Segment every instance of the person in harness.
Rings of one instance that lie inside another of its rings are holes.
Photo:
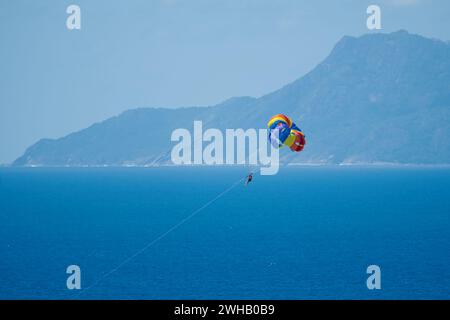
[[[246,177],[245,186],[246,186],[251,182],[253,178],[253,174],[251,173]]]

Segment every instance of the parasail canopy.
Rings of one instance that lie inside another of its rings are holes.
[[[284,145],[288,146],[292,151],[298,152],[302,151],[306,142],[305,137],[303,133],[290,118],[283,114],[277,114],[270,119],[268,123],[269,133],[269,140],[272,145],[276,148],[280,148]]]

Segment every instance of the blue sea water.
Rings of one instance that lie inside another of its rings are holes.
[[[445,168],[293,167],[284,168],[275,176],[257,176],[247,188],[241,183],[131,260],[126,260],[203,205],[247,173],[244,168],[6,168],[0,169],[0,298],[9,299],[450,299],[450,170]],[[66,267],[73,264],[80,266],[83,292],[66,289]],[[373,263],[381,268],[381,290],[368,290],[366,268]],[[106,274],[125,261],[114,273]]]

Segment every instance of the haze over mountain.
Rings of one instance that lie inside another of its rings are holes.
[[[12,164],[20,166],[144,165],[170,163],[166,152],[175,144],[170,141],[171,132],[177,128],[192,128],[194,120],[203,120],[205,127],[224,128],[264,128],[268,119],[276,113],[286,113],[304,130],[307,137],[307,145],[301,154],[291,154],[289,150],[283,150],[287,161],[299,163],[381,163],[450,164],[450,43],[426,38],[403,31],[388,34],[371,34],[355,38],[346,36],[339,41],[328,57],[309,73],[303,77],[274,92],[258,98],[244,97],[233,98],[213,107],[196,107],[176,109],[146,108],[130,110],[85,129],[58,139],[42,139],[30,147]]]

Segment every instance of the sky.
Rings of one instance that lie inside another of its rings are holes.
[[[10,163],[40,138],[58,138],[133,108],[144,107],[173,107],[214,105],[234,96],[260,96],[271,92],[303,76],[328,55],[337,41],[345,35],[357,36],[373,32],[392,32],[402,29],[428,37],[450,41],[450,1],[446,0],[307,0],[126,0],[39,0],[0,0],[0,163]],[[382,30],[371,31],[366,28],[367,7],[372,4],[380,5]],[[81,30],[70,30],[66,27],[67,7],[76,3],[81,9]]]

